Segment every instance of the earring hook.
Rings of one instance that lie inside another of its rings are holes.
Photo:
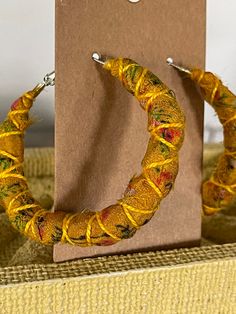
[[[182,72],[186,73],[190,75],[191,73],[191,71],[190,70],[179,65],[175,64],[173,58],[169,57],[169,59],[168,57],[166,61],[167,63],[167,64],[173,67]]]
[[[35,95],[37,96],[45,87],[50,86],[54,86],[55,84],[55,71],[53,71],[45,75],[41,83],[37,84],[35,88],[34,89]]]
[[[103,65],[105,64],[105,63],[104,59],[103,61],[101,55],[97,52],[93,52],[92,55],[92,59],[96,62]]]
[[[45,77],[43,79],[43,84],[46,86],[54,86],[55,84],[55,71],[53,71],[45,75]]]

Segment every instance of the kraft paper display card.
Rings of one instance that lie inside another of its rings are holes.
[[[174,69],[166,66],[166,58],[172,56],[176,62],[204,68],[205,56],[205,0],[164,0],[142,0],[137,3],[131,3],[127,0],[57,0],[56,5],[56,104],[55,131],[55,200],[54,209],[79,212],[85,209],[99,210],[112,204],[121,198],[131,177],[141,171],[141,161],[146,150],[149,136],[147,129],[147,115],[140,107],[136,99],[123,88],[121,83],[91,59],[92,51],[99,51],[102,55],[130,58],[149,69],[175,91],[178,100],[182,106],[186,115],[186,127],[185,140],[180,153],[179,173],[174,188],[162,202],[160,208],[150,222],[137,231],[133,238],[122,241],[112,246],[82,248],[65,244],[57,244],[54,248],[54,261],[60,261],[78,258],[175,247],[194,246],[199,244],[201,232],[201,202],[203,119],[203,103],[190,80],[182,80]]]

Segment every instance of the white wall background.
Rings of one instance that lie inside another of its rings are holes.
[[[0,111],[0,119],[4,118],[11,103],[24,91],[34,86],[48,72],[54,69],[54,0],[0,0]],[[236,26],[236,20],[235,16],[236,8],[236,0],[207,0],[207,45],[206,68],[218,74],[228,86],[236,91],[236,38],[235,34]],[[26,141],[28,146],[53,145],[54,131],[54,88],[48,88],[34,107],[32,111],[34,116],[38,117],[41,122],[36,124],[31,127],[26,136]],[[205,141],[218,141],[222,139],[221,127],[217,120],[212,109],[206,104],[205,117]]]
[[[207,34],[206,65],[206,69],[218,74],[218,75],[230,89],[236,93],[236,20],[235,16],[236,10],[236,0],[207,0]],[[213,110],[209,105],[205,105],[205,142],[217,142],[223,139],[221,126],[217,119]]]
[[[0,0],[0,119],[2,120],[9,109],[9,105],[25,91],[33,87],[43,79],[44,75],[54,69],[54,0]],[[35,104],[31,112],[41,122],[33,124],[26,134],[26,142],[28,146],[53,145],[54,134],[54,87],[46,89]]]

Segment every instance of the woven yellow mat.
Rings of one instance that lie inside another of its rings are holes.
[[[44,246],[28,239],[22,236],[12,228],[3,210],[0,208],[0,267],[34,264],[48,264],[53,262],[52,255],[52,247]],[[30,187],[35,197],[45,208],[49,209],[53,206],[54,183],[54,148],[27,148],[25,154],[25,174],[29,181]],[[236,206],[232,205],[229,209],[212,217],[207,217],[203,218],[202,229],[202,246],[214,244],[232,243],[236,242]],[[204,177],[209,176],[215,164],[217,158],[224,147],[220,144],[206,145],[204,155]]]
[[[58,264],[38,264],[0,268],[0,313],[13,314],[37,313],[49,314],[53,313],[86,314],[174,314],[195,314],[235,313],[235,309],[236,251],[236,244],[226,244],[196,248],[144,253],[139,253],[117,256],[110,256],[80,260]]]

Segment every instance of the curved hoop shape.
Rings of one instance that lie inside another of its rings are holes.
[[[27,181],[24,175],[23,163],[24,147],[24,132],[30,123],[28,115],[30,109],[36,96],[42,91],[43,87],[39,86],[25,94],[13,104],[7,118],[0,126],[0,203],[5,209],[10,221],[15,228],[28,237],[44,244],[53,244],[57,242],[62,242],[80,246],[103,245],[111,245],[123,239],[132,237],[139,228],[150,220],[159,206],[160,202],[170,191],[177,175],[178,169],[178,152],[183,142],[185,117],[172,92],[151,72],[129,59],[118,58],[106,61],[104,66],[111,74],[119,79],[127,90],[137,98],[143,108],[148,112],[148,130],[151,134],[146,153],[142,161],[142,173],[138,176],[133,177],[130,181],[122,199],[97,213],[90,211],[79,213],[70,213],[62,211],[50,212],[44,209],[36,202],[28,188]]]
[[[220,157],[214,171],[209,179],[204,182],[202,187],[203,209],[204,214],[209,215],[213,214],[227,207],[235,199],[236,191],[236,96],[225,86],[219,78],[210,72],[205,72],[199,69],[192,69],[189,74],[189,76],[199,87],[204,98],[214,109],[223,127],[224,137],[224,152]]]

